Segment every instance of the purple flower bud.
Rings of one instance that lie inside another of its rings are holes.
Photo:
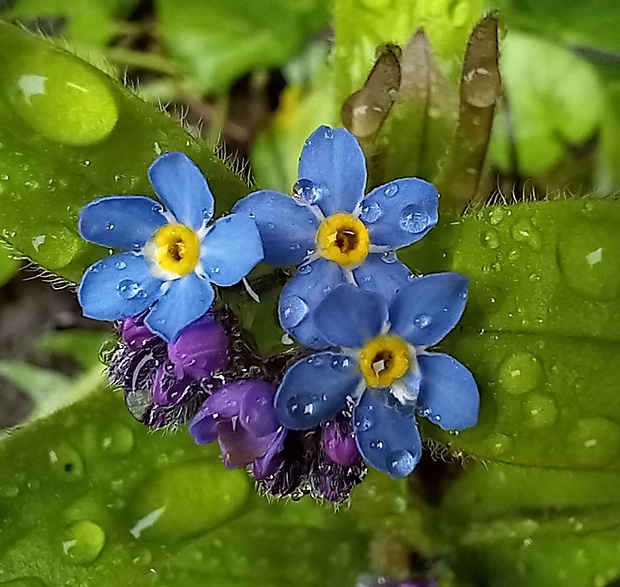
[[[159,405],[174,405],[183,402],[189,392],[192,381],[191,377],[185,376],[178,377],[174,370],[174,366],[169,361],[165,361],[162,365],[158,367],[155,376],[152,390],[153,402]]]
[[[212,314],[207,314],[186,328],[175,342],[168,344],[168,355],[175,367],[175,376],[180,377],[184,374],[196,379],[211,377],[213,373],[226,367],[229,361],[229,339],[223,328],[214,318]]]
[[[273,437],[270,445],[264,455],[255,459],[252,463],[252,474],[257,481],[263,481],[275,473],[284,461],[285,457],[283,451],[285,442],[287,435],[287,428],[281,428]]]
[[[357,447],[352,428],[350,419],[346,420],[342,419],[340,420],[327,422],[322,431],[321,436],[321,444],[326,457],[334,463],[347,468],[360,463],[361,456]]]
[[[275,415],[273,404],[275,389],[268,383],[256,380],[241,380],[222,386],[205,401],[200,411],[191,422],[189,431],[197,444],[205,444],[218,440],[225,465],[230,468],[246,466],[258,458],[265,456],[278,440],[278,431],[280,425]]]
[[[120,327],[120,333],[123,339],[131,350],[137,350],[143,347],[147,342],[157,338],[157,336],[148,329],[140,316],[136,317],[127,317],[122,319]]]

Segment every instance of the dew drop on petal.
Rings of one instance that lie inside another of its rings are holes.
[[[385,186],[384,193],[385,197],[390,198],[394,197],[399,191],[399,189],[398,185],[394,183],[390,183]]]
[[[432,321],[432,317],[427,314],[420,314],[414,317],[413,322],[414,326],[420,329],[424,329],[431,325]]]
[[[120,270],[122,270],[126,268],[127,266],[126,262],[122,260],[119,260],[115,262],[115,267]]]
[[[390,454],[387,460],[388,469],[390,474],[396,477],[403,477],[410,473],[413,469],[415,467],[416,461],[415,457],[408,451],[404,450],[396,450]]]
[[[401,228],[409,233],[416,234],[422,232],[427,229],[427,228],[431,222],[431,220],[428,214],[425,210],[414,204],[410,204],[401,211],[399,222]]]
[[[392,264],[396,262],[397,261],[397,257],[395,251],[385,251],[381,256],[381,260],[386,263],[388,264]]]
[[[137,297],[143,297],[144,291],[136,282],[130,279],[124,279],[118,284],[117,289],[121,298],[128,300],[133,299]]]
[[[280,312],[280,315],[282,326],[286,329],[294,328],[296,326],[305,318],[309,311],[308,305],[306,303],[303,299],[295,295],[291,295],[282,301]]]
[[[312,272],[313,268],[311,264],[309,262],[308,264],[301,265],[298,269],[298,273],[305,275],[306,275]]]
[[[383,215],[383,211],[380,205],[376,201],[364,206],[363,205],[360,217],[364,222],[368,224],[372,224],[376,222]]]

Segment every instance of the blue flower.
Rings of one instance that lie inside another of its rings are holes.
[[[388,306],[382,296],[345,283],[330,292],[316,310],[314,320],[323,337],[339,350],[320,352],[296,362],[285,374],[274,400],[278,418],[286,428],[305,430],[331,419],[342,410],[354,405],[353,420],[354,434],[361,454],[372,466],[395,477],[407,476],[415,467],[421,455],[421,441],[414,414],[424,416],[444,429],[461,430],[476,425],[479,409],[479,394],[472,373],[453,357],[441,353],[429,352],[427,348],[436,344],[455,326],[465,309],[468,278],[456,273],[443,273],[417,278],[399,291]]]
[[[207,182],[197,166],[182,152],[168,152],[154,161],[148,171],[149,179],[156,193],[166,208],[154,200],[144,196],[110,196],[93,201],[83,208],[79,222],[80,233],[85,239],[101,245],[127,251],[106,258],[92,265],[84,274],[78,292],[78,299],[86,316],[102,320],[116,320],[129,316],[135,316],[150,308],[144,322],[149,329],[169,342],[174,341],[185,327],[205,314],[214,300],[213,283],[219,286],[229,286],[241,281],[264,256],[260,235],[254,222],[245,216],[234,214],[224,217],[208,226],[214,212],[214,199]]]
[[[388,300],[407,282],[411,272],[397,260],[394,250],[420,240],[436,223],[438,218],[438,192],[432,184],[416,178],[399,179],[374,189],[365,198],[366,174],[364,155],[355,137],[345,129],[333,129],[322,125],[305,142],[299,165],[299,178],[292,197],[275,191],[263,190],[250,195],[237,203],[233,210],[255,220],[263,241],[266,263],[279,266],[299,265],[298,273],[283,287],[279,305],[279,317],[283,328],[303,344],[313,348],[324,348],[330,346],[315,324],[313,312],[326,293],[342,283],[353,283],[365,290],[378,292]]]

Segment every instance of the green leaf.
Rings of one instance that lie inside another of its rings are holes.
[[[401,256],[422,272],[457,271],[471,278],[469,303],[458,328],[439,347],[463,361],[473,372],[481,390],[481,416],[479,425],[453,436],[433,425],[425,426],[425,432],[453,448],[480,458],[543,467],[612,470],[620,470],[620,396],[616,393],[620,370],[620,260],[615,252],[620,245],[620,202],[614,200],[578,199],[489,207],[458,220],[444,219],[445,224]]]
[[[158,19],[162,38],[171,55],[177,59],[197,92],[225,92],[236,78],[256,67],[280,65],[293,57],[320,28],[326,26],[330,5],[324,0],[265,0],[258,2],[251,0],[228,0],[224,2],[205,2],[201,0],[185,0],[181,10],[177,0],[158,0]]]
[[[0,155],[4,161],[0,179],[1,237],[16,249],[45,268],[72,281],[77,281],[85,267],[106,254],[106,249],[82,241],[76,230],[78,212],[82,206],[97,197],[110,194],[153,194],[146,176],[148,165],[163,151],[182,150],[193,158],[208,178],[221,211],[229,209],[236,199],[247,192],[246,186],[214,156],[212,150],[186,133],[176,122],[121,87],[104,73],[47,41],[35,37],[13,26],[0,23],[0,49],[6,60],[0,87]]]
[[[324,508],[310,501],[272,503],[254,494],[251,482],[243,470],[225,470],[214,447],[197,447],[186,433],[172,434],[150,433],[130,417],[120,397],[107,389],[8,436],[0,444],[0,515],[3,531],[0,537],[0,585],[16,579],[50,587],[61,587],[72,581],[92,587],[116,585],[166,585],[174,587],[202,584],[235,587],[251,584],[260,587],[286,587],[290,585],[338,587],[353,584],[357,574],[365,568],[364,541],[346,515],[335,516],[330,508]]]
[[[18,272],[21,265],[20,261],[15,259],[12,253],[6,249],[2,247],[0,241],[0,287],[10,280]]]
[[[451,559],[459,579],[490,587],[523,587],[531,585],[562,587],[569,583],[574,587],[603,586],[620,575],[617,555],[620,514],[620,475],[616,472],[576,471],[492,464],[470,466],[450,487],[439,503],[437,525],[453,548]]]
[[[525,175],[535,175],[548,171],[563,158],[569,145],[584,141],[592,137],[601,124],[604,110],[604,104],[602,88],[593,66],[571,52],[551,42],[512,31],[507,36],[502,49],[500,64],[503,81],[507,91],[507,105],[500,111],[496,120],[491,145],[491,156],[496,165],[505,170],[512,170]]]

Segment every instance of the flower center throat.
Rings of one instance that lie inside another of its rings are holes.
[[[364,346],[360,353],[359,365],[367,384],[371,387],[387,387],[406,373],[410,365],[409,347],[405,341],[397,336],[381,335],[370,341]]]
[[[370,245],[370,237],[367,229],[362,221],[350,214],[344,213],[336,213],[326,218],[319,227],[316,234],[316,241],[322,256],[343,266],[357,265],[363,262],[368,254]]]
[[[200,241],[196,232],[181,224],[170,224],[162,227],[155,233],[147,247],[147,253],[162,270],[180,275],[187,275],[194,270],[199,261],[200,253]]]

